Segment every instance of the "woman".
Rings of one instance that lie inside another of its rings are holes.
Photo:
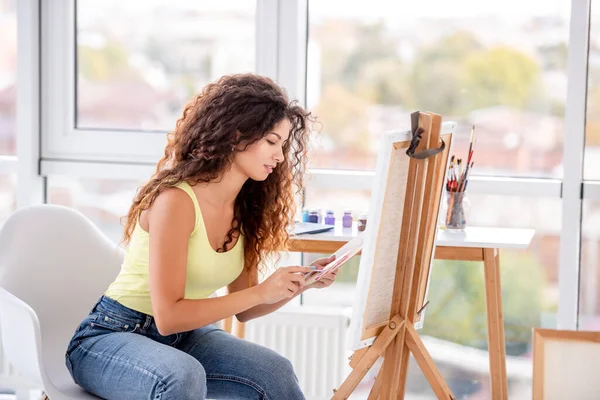
[[[294,102],[290,103],[281,88],[268,78],[246,74],[227,76],[207,86],[185,109],[173,133],[169,134],[164,156],[159,162],[155,174],[138,192],[128,212],[124,235],[127,251],[120,273],[76,331],[68,347],[65,361],[75,382],[90,392],[107,399],[185,399],[226,398],[291,400],[304,398],[290,362],[271,350],[234,337],[211,324],[233,315],[243,322],[274,311],[308,288],[330,286],[335,276],[309,286],[304,285],[303,273],[322,267],[332,259],[320,259],[311,267],[281,267],[259,285],[258,272],[266,258],[285,248],[288,237],[286,230],[295,212],[293,187],[300,187],[312,117]],[[228,286],[228,295],[209,299],[213,291]]]

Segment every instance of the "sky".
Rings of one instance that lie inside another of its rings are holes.
[[[540,16],[560,16],[566,19],[570,14],[571,0],[504,0],[496,2],[487,0],[371,0],[366,1],[350,0],[311,0],[310,5],[311,18],[317,18],[324,15],[330,17],[337,16],[341,18],[380,19],[382,16],[391,27],[400,24],[402,20],[418,18],[465,18],[494,15],[500,18],[515,19],[527,19]]]
[[[407,19],[422,18],[467,18],[493,14],[499,18],[518,19],[528,19],[535,16],[560,16],[566,19],[570,14],[571,0],[503,0],[499,1],[479,0],[362,0],[308,0],[312,19],[321,16],[347,18],[358,18],[364,20],[385,18],[391,27]],[[101,4],[95,0],[78,0],[79,6],[91,6],[98,7],[102,5],[112,9],[116,6],[124,12],[139,12],[143,9],[150,9],[156,6],[167,5],[172,8],[187,9],[191,8],[209,11],[232,11],[241,10],[250,11],[256,7],[257,0],[179,0],[175,2],[167,0],[104,0]]]

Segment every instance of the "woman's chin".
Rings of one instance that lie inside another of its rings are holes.
[[[259,181],[264,181],[268,178],[270,174],[255,174],[251,176],[250,177],[248,177],[254,181],[261,182]]]

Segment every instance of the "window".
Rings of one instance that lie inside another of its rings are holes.
[[[126,216],[137,189],[143,182],[120,180],[71,178],[66,176],[51,176],[48,180],[48,203],[66,206],[80,211],[87,217],[105,234],[117,245],[121,243],[124,227],[121,223],[121,218]]]
[[[165,132],[173,130],[185,106],[205,84],[224,74],[255,71],[257,49],[256,1],[202,1],[170,2],[163,0],[119,2],[115,1],[70,0],[51,4],[41,2],[42,92],[47,93],[42,103],[42,157],[46,160],[91,161],[154,164],[164,152]]]
[[[92,0],[78,0],[77,5],[77,103],[76,124],[77,128],[146,130],[167,131],[172,130],[186,103],[208,83],[225,74],[237,72],[253,72],[255,63],[255,1],[226,1],[175,2],[163,0],[148,2],[134,1],[127,4],[115,0],[99,2]]]
[[[454,148],[466,151],[472,125],[476,125],[475,173],[517,176],[562,176],[563,121],[567,80],[566,64],[569,34],[569,0],[555,0],[542,4],[513,0],[494,3],[465,0],[454,2],[426,0],[417,7],[406,7],[404,3],[387,0],[374,0],[368,5],[338,1],[311,1],[309,11],[310,31],[307,62],[307,104],[323,122],[322,136],[318,144],[320,151],[311,160],[311,168],[374,169],[380,134],[384,131],[406,127],[410,112],[416,109],[433,111],[459,123]]]
[[[17,62],[17,32],[16,1],[6,1],[0,1],[0,36],[1,40],[0,53],[0,155],[12,155],[16,153],[16,84]]]

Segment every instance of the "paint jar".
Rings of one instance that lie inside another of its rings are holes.
[[[352,219],[352,211],[350,210],[345,210],[344,213],[342,220],[342,224],[344,228],[351,228],[353,220]]]
[[[326,226],[327,225],[335,225],[335,216],[333,210],[327,210],[324,222]]]
[[[317,209],[317,223],[322,224],[323,222],[323,216],[322,211],[321,209]]]
[[[302,222],[308,222],[309,220],[309,211],[308,209],[304,209],[302,215]]]
[[[308,222],[311,223],[317,223],[318,221],[318,214],[317,210],[310,210],[309,213],[308,218]]]
[[[366,213],[361,213],[358,220],[358,226],[357,224],[358,231],[363,232],[366,228],[368,214]]]

